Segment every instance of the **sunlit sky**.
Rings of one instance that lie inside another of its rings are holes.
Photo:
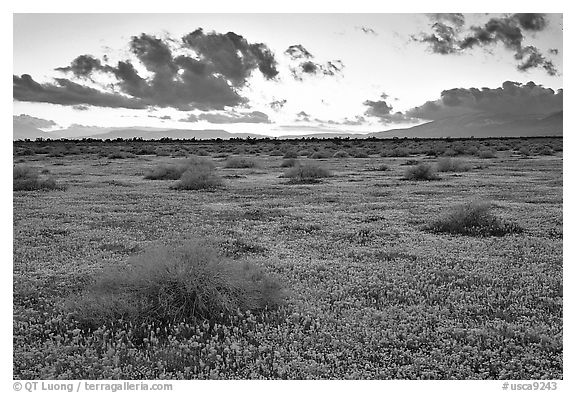
[[[50,83],[55,78],[75,78],[54,69],[69,65],[77,56],[88,54],[100,59],[106,56],[111,64],[124,59],[136,60],[128,48],[131,37],[145,33],[161,38],[173,38],[177,40],[200,27],[206,32],[226,33],[230,31],[242,36],[250,43],[263,43],[271,49],[278,63],[278,78],[268,81],[256,69],[239,91],[248,99],[246,106],[235,108],[237,112],[263,111],[270,119],[269,123],[216,124],[200,121],[192,123],[179,121],[191,113],[200,114],[198,110],[187,112],[171,108],[127,109],[89,106],[86,110],[75,109],[70,105],[14,101],[13,108],[14,115],[24,114],[55,121],[60,128],[75,124],[109,127],[139,126],[194,129],[220,129],[274,135],[328,131],[368,132],[408,126],[412,124],[390,122],[384,123],[365,114],[367,100],[381,101],[384,93],[393,112],[406,110],[437,99],[443,90],[454,88],[498,88],[505,80],[525,83],[531,81],[555,90],[563,87],[562,72],[562,17],[558,14],[549,14],[547,28],[537,33],[526,33],[524,44],[536,47],[547,54],[550,49],[558,49],[558,53],[552,57],[559,71],[558,75],[550,76],[540,67],[520,72],[513,54],[500,43],[487,47],[478,47],[460,54],[444,55],[432,53],[429,46],[410,38],[424,32],[429,33],[433,22],[427,14],[14,14],[13,75],[30,74],[36,82]],[[321,64],[339,59],[344,66],[341,73],[331,76],[326,75],[304,76],[303,80],[295,80],[290,73],[291,59],[283,53],[290,45],[301,45],[314,55],[314,61]],[[466,26],[481,25],[498,14],[465,14]],[[365,121],[359,125],[344,125],[342,121],[364,115]],[[282,108],[272,109],[270,102],[287,100]],[[303,111],[310,116],[308,121],[297,121],[297,114]]]

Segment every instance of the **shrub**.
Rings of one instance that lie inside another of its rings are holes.
[[[257,163],[254,159],[247,157],[234,156],[232,157],[228,157],[225,162],[225,167],[228,168],[252,168],[257,167]]]
[[[324,168],[311,163],[306,163],[308,164],[298,165],[292,168],[285,172],[284,177],[290,178],[292,183],[317,183],[322,178],[331,177],[331,172]]]
[[[171,188],[179,190],[190,190],[211,189],[215,189],[223,186],[223,180],[216,174],[215,174],[213,169],[209,169],[205,167],[188,168],[182,175],[177,183]]]
[[[299,164],[298,160],[293,158],[289,158],[291,159],[286,159],[281,163],[281,167],[285,167],[285,168],[289,167],[293,167]]]
[[[490,204],[485,202],[474,201],[450,209],[450,213],[429,225],[426,229],[436,232],[474,236],[502,236],[512,233],[521,233],[523,230],[517,224],[503,221],[493,215],[490,210]]]
[[[357,150],[353,150],[351,154],[354,158],[369,158],[369,156],[365,151],[358,149]]]
[[[442,158],[436,163],[436,168],[438,172],[465,172],[470,170],[471,166],[464,162],[458,159],[448,158]]]
[[[136,155],[132,153],[117,151],[111,153],[106,157],[109,159],[121,159],[132,158],[136,157]]]
[[[478,152],[478,156],[483,159],[494,158],[496,157],[496,155],[494,151],[489,149],[483,149]]]
[[[284,154],[283,158],[287,159],[292,158],[296,158],[298,157],[298,153],[296,151],[290,150]]]
[[[389,155],[392,157],[408,157],[410,154],[409,150],[405,148],[400,147],[396,147],[389,152]]]
[[[330,153],[328,151],[324,150],[320,150],[320,151],[313,152],[310,156],[309,154],[309,158],[314,159],[323,159],[328,158],[330,157]]]
[[[553,149],[549,146],[541,146],[538,150],[538,154],[540,155],[544,155],[548,156],[556,154],[555,153],[554,149]]]
[[[412,166],[417,165],[421,162],[420,161],[415,159],[412,159],[408,160],[404,163],[399,165],[408,166]]]
[[[278,306],[282,300],[282,292],[279,283],[269,277],[253,263],[234,261],[220,256],[208,242],[192,241],[188,244],[175,248],[162,247],[155,249],[150,249],[142,254],[131,258],[125,268],[112,267],[103,272],[82,295],[69,298],[65,303],[65,307],[82,326],[94,328],[120,320],[137,324],[146,323],[157,323],[166,324],[185,321],[204,320],[217,320],[224,321],[239,310],[255,311]]]
[[[532,152],[529,147],[525,146],[522,146],[518,151],[522,156],[527,157],[532,155]]]
[[[175,163],[163,163],[148,171],[145,176],[145,179],[156,180],[178,180],[187,170],[192,169],[197,171],[208,170],[213,170],[215,166],[212,161],[202,158],[193,157],[186,160],[179,161]]]
[[[381,164],[381,165],[373,167],[370,167],[366,170],[371,171],[389,171],[390,169],[390,167],[389,166],[385,164]]]
[[[281,156],[283,155],[282,151],[275,149],[277,150],[273,150],[269,152],[269,155],[272,156]]]
[[[432,167],[428,164],[422,163],[421,164],[407,168],[404,175],[404,180],[438,180],[439,178]]]
[[[336,152],[333,155],[334,158],[346,158],[350,156],[345,150],[340,150]]]
[[[22,191],[45,190],[49,190],[64,189],[64,187],[58,185],[52,177],[40,178],[40,175],[37,170],[26,165],[17,165],[13,167],[13,191]]]

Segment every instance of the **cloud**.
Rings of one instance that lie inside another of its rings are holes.
[[[198,115],[191,114],[185,119],[179,121],[190,122],[204,121],[215,124],[249,123],[265,123],[270,124],[271,122],[267,114],[259,111],[254,111],[247,113],[240,113],[231,111],[229,112],[202,113]]]
[[[198,122],[199,120],[197,115],[193,114],[189,114],[187,117],[179,120],[181,122]]]
[[[371,35],[377,36],[378,34],[375,30],[369,27],[363,26],[356,26],[355,28],[366,34]]]
[[[367,116],[382,117],[388,116],[392,110],[392,106],[388,105],[385,100],[376,101],[366,100],[363,104],[368,107],[365,113]]]
[[[60,78],[56,78],[54,83],[46,83],[42,84],[33,80],[31,76],[26,73],[21,76],[13,75],[13,98],[19,101],[30,102],[39,102],[73,106],[78,105],[89,105],[101,107],[137,109],[143,109],[147,106],[141,99],[132,97],[126,97],[116,93],[108,93],[78,84],[67,79]]]
[[[298,45],[292,45],[286,49],[284,53],[289,56],[292,60],[301,59],[309,59],[314,57],[313,55],[300,44],[296,44]]]
[[[558,71],[553,62],[545,57],[537,47],[524,45],[525,32],[534,33],[542,31],[547,27],[548,21],[545,14],[529,13],[518,13],[497,18],[491,18],[482,26],[471,26],[463,37],[461,33],[465,22],[463,14],[428,14],[429,18],[434,22],[431,27],[433,33],[422,33],[418,36],[413,36],[412,40],[428,44],[432,52],[444,55],[455,54],[477,47],[485,47],[501,43],[508,50],[514,53],[514,57],[519,63],[516,68],[520,71],[526,71],[533,68],[542,68],[551,76],[557,75]]]
[[[271,50],[264,43],[250,43],[244,37],[232,32],[224,34],[213,32],[206,33],[200,28],[177,40],[172,38],[160,38],[143,33],[130,39],[129,50],[139,64],[145,68],[149,75],[142,76],[130,59],[121,60],[115,64],[109,64],[106,55],[101,60],[91,55],[80,55],[67,66],[55,69],[61,72],[68,73],[81,82],[89,80],[95,83],[98,75],[112,76],[115,82],[97,85],[102,91],[65,79],[55,79],[56,83],[38,84],[28,75],[14,76],[14,99],[24,101],[47,102],[64,105],[88,105],[137,109],[149,107],[170,107],[185,111],[196,109],[205,110],[220,110],[241,105],[248,101],[240,95],[240,89],[246,85],[253,72],[257,70],[267,79],[274,79],[278,73],[276,60]]]
[[[80,111],[84,111],[89,110],[89,106],[80,104],[81,105],[74,105],[72,108],[75,110]]]
[[[13,123],[22,126],[28,126],[40,129],[50,128],[58,124],[53,121],[35,117],[26,114],[22,114],[17,116],[13,116]]]
[[[269,105],[273,110],[277,111],[284,107],[284,106],[287,102],[286,98],[281,100],[275,100],[269,103]]]
[[[363,105],[368,107],[364,113],[366,116],[373,117],[377,118],[380,122],[385,124],[394,123],[413,123],[417,120],[400,112],[393,112],[393,107],[384,100],[388,98],[388,95],[386,93],[382,93],[381,96],[382,100],[375,101],[369,100],[364,101]]]
[[[350,126],[357,125],[361,125],[365,123],[366,121],[366,119],[362,116],[355,116],[353,119],[345,118],[342,123],[344,125],[352,125]]]
[[[486,112],[496,114],[506,113],[519,115],[526,114],[547,114],[563,110],[563,89],[556,91],[531,82],[523,84],[506,80],[500,87],[494,89],[488,88],[456,88],[442,91],[440,99],[433,101],[429,101],[422,105],[406,111],[406,116],[427,120],[435,120],[472,113]]]
[[[233,32],[229,32],[225,34],[221,34],[213,32],[207,34],[200,28],[184,36],[182,40],[185,46],[193,50],[199,55],[201,60],[206,64],[215,72],[224,76],[231,81],[238,84],[244,84],[254,69],[258,68],[261,73],[268,79],[273,79],[278,74],[277,63],[273,54],[267,46],[261,43],[251,44],[243,37]]]
[[[313,61],[314,55],[300,44],[289,46],[284,52],[285,55],[289,56],[294,64],[290,66],[291,73],[294,79],[299,81],[303,81],[305,76],[316,76],[320,75],[329,76],[334,76],[340,74],[345,66],[341,60],[332,60],[325,63],[320,63]]]
[[[427,16],[432,20],[436,22],[443,23],[447,23],[454,26],[455,30],[460,30],[465,23],[465,16],[461,13],[432,13]]]
[[[295,121],[300,122],[310,122],[311,120],[311,118],[309,114],[303,111],[300,111],[300,112],[296,114],[296,117]]]

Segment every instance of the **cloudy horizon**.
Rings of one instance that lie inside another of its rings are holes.
[[[168,129],[219,129],[231,132],[248,132],[272,136],[329,132],[366,133],[408,127],[440,119],[474,113],[533,115],[562,111],[562,14],[448,14],[22,14],[14,14],[14,71],[13,82],[14,116],[43,130],[62,129],[74,124],[96,127],[150,127]]]

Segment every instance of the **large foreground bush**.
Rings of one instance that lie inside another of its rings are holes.
[[[283,300],[280,285],[268,276],[257,266],[248,262],[234,261],[220,256],[215,248],[204,242],[193,241],[185,245],[177,248],[162,247],[150,250],[129,260],[126,269],[111,268],[104,272],[88,290],[80,296],[68,299],[65,306],[77,321],[84,327],[96,327],[122,320],[134,323],[168,323],[199,320],[222,320],[240,310],[256,311],[277,306]]]
[[[450,209],[450,213],[438,219],[426,228],[432,231],[436,232],[474,236],[503,236],[507,234],[518,233],[523,231],[521,227],[514,223],[504,221],[494,216],[491,211],[491,205],[486,202],[473,201]]]

